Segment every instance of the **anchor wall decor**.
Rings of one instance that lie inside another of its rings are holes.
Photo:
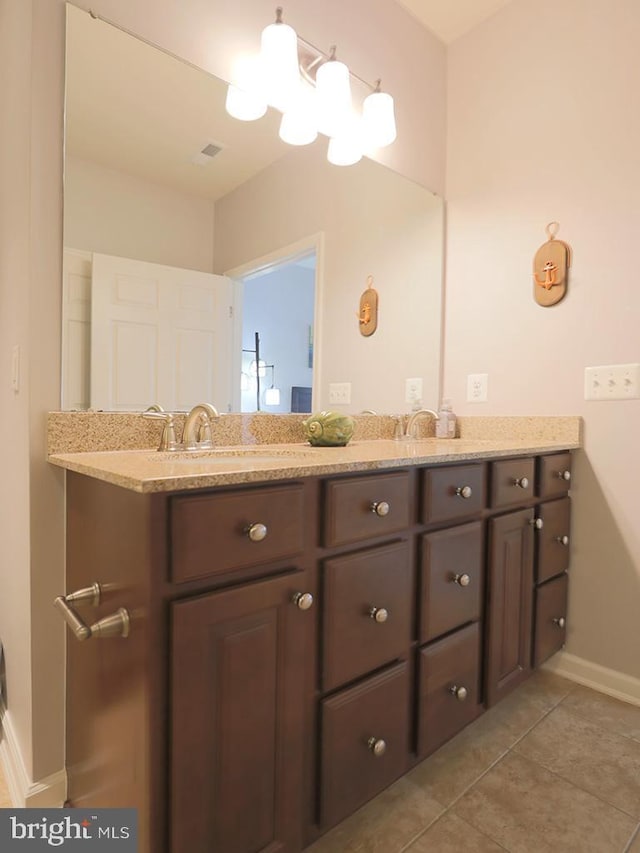
[[[568,281],[568,271],[571,265],[571,247],[563,241],[556,239],[559,228],[559,223],[554,221],[545,226],[548,239],[537,251],[533,259],[534,298],[537,303],[545,308],[556,304],[562,300],[566,294]]]

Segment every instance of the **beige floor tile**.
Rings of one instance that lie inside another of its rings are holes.
[[[567,710],[580,715],[617,734],[633,738],[640,742],[640,707],[622,701],[582,686],[577,686],[568,697],[564,699],[562,705]]]
[[[447,807],[484,773],[497,760],[567,695],[574,685],[570,682],[551,673],[537,672],[528,681],[473,723],[412,771],[409,777],[432,797]]]
[[[515,748],[517,752],[541,764],[548,769],[636,818],[640,818],[640,743],[610,732],[582,717],[568,712],[562,705],[553,711],[528,734]]]
[[[632,818],[520,755],[510,753],[475,785],[453,808],[453,813],[462,818],[513,853],[556,853],[561,850],[565,853],[622,853],[636,824]]]
[[[406,849],[406,853],[504,853],[504,848],[481,833],[468,823],[452,813],[447,813],[442,817],[419,838],[416,842]]]
[[[435,820],[443,811],[443,807],[405,777],[401,779],[331,831],[308,849],[308,853],[372,853],[398,853]]]
[[[626,852],[627,853],[640,853],[640,827],[636,834]]]

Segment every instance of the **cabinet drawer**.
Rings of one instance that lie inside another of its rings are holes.
[[[537,667],[563,646],[565,642],[566,634],[567,603],[568,591],[568,576],[565,574],[537,588],[535,592],[535,632],[533,665]]]
[[[485,507],[485,465],[480,463],[469,465],[449,466],[438,468],[428,468],[423,471],[422,486],[422,523],[429,524],[464,518],[478,513]]]
[[[538,495],[543,498],[560,496],[566,493],[570,487],[571,475],[571,453],[566,452],[540,457],[538,461]]]
[[[326,561],[324,565],[323,688],[329,690],[407,654],[411,638],[411,613],[413,597],[413,576],[409,546],[406,541]]]
[[[303,490],[301,486],[292,485],[223,493],[174,497],[171,502],[172,581],[180,582],[296,555],[302,551],[304,534],[304,511]],[[248,533],[253,524],[256,538],[252,539]],[[257,525],[264,525],[266,533],[262,539],[258,538],[263,531]]]
[[[542,528],[536,530],[537,543],[536,580],[540,583],[564,572],[568,569],[570,556],[570,498],[566,497],[559,500],[543,503],[538,507],[537,516],[542,522]]]
[[[534,494],[534,458],[521,458],[513,460],[504,460],[493,462],[491,466],[491,506],[495,508],[507,507],[520,504],[532,498]]]
[[[405,470],[401,472],[331,481],[326,486],[326,508],[324,532],[324,541],[327,546],[338,546],[401,531],[411,523],[411,508],[409,476]]]
[[[418,754],[424,758],[438,748],[481,713],[480,690],[480,629],[478,624],[473,624],[421,650],[419,654],[419,695]]]
[[[420,643],[427,642],[469,622],[480,620],[483,595],[483,539],[481,521],[424,535],[422,539],[420,570]]]
[[[409,750],[408,738],[409,722],[409,681],[408,664],[402,663],[383,672],[322,702],[321,713],[321,759],[320,822],[324,829],[337,823],[387,786],[407,770]]]

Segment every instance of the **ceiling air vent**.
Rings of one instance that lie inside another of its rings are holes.
[[[203,166],[207,165],[222,149],[222,147],[214,143],[209,143],[204,146],[202,150],[191,158],[191,162],[196,165]]]

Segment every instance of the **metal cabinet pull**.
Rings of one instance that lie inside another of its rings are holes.
[[[529,521],[529,524],[534,527],[534,528],[539,530],[543,528],[544,524],[543,519],[541,518],[534,518]]]
[[[462,574],[455,574],[452,579],[452,581],[462,587],[466,587],[470,585],[471,579],[470,575],[466,573]]]
[[[568,470],[558,471],[557,473],[557,477],[567,482],[571,480],[571,471],[567,469]]]
[[[464,701],[467,699],[468,693],[467,689],[463,686],[458,687],[457,685],[454,685],[449,688],[449,692],[456,698],[460,701]]]
[[[386,751],[387,746],[385,740],[373,737],[370,737],[367,742],[367,746],[375,757],[381,757]]]
[[[260,542],[266,538],[268,531],[267,526],[262,523],[253,523],[246,527],[245,532],[250,540],[253,542]]]
[[[569,544],[569,537],[566,535],[562,535],[564,536],[560,536],[556,537],[556,541],[560,544],[564,546],[568,546]]]
[[[468,485],[461,487],[457,487],[455,492],[456,496],[462,497],[464,499],[469,499],[472,495],[472,488]]]
[[[551,621],[561,629],[564,629],[566,625],[566,621],[564,617],[558,617],[560,618],[555,618]]]
[[[384,517],[388,515],[390,511],[390,504],[385,501],[381,501],[377,502],[373,502],[370,507],[371,511],[379,517]]]
[[[367,614],[377,623],[384,623],[388,620],[389,614],[387,609],[381,608],[371,607]]]
[[[529,479],[526,477],[522,477],[514,480],[514,485],[523,489],[527,489],[529,486]]]
[[[292,603],[296,605],[300,610],[304,611],[309,610],[312,606],[314,601],[312,593],[305,593],[297,592],[292,597]]]
[[[107,616],[88,626],[71,604],[88,604],[94,607],[100,604],[101,590],[98,582],[90,586],[77,591],[66,596],[58,596],[54,601],[54,605],[62,614],[67,624],[78,641],[85,641],[94,636],[103,638],[114,637],[125,638],[129,636],[130,626],[130,619],[128,611],[124,608],[120,608],[114,613]]]

